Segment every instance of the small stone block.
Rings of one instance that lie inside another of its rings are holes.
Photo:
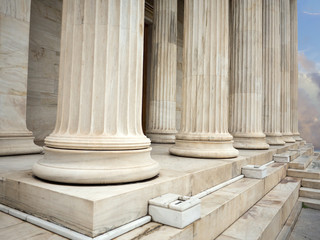
[[[249,178],[253,178],[260,179],[265,178],[267,175],[267,168],[264,166],[251,165],[247,165],[243,167],[242,168],[242,174],[246,176],[245,177]]]
[[[174,227],[179,228],[183,228],[192,223],[200,218],[201,208],[201,199],[185,197],[175,194],[166,194],[159,197],[149,200],[149,215],[151,215],[153,221]]]
[[[284,153],[278,154],[273,155],[273,161],[283,163],[287,163],[297,158],[300,154],[300,150],[290,150]]]

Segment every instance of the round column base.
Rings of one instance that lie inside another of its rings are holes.
[[[180,140],[176,140],[175,145],[169,149],[170,153],[174,155],[185,157],[204,158],[220,158],[218,159],[227,158],[233,158],[239,156],[239,151],[233,147],[233,141],[194,141]]]
[[[283,140],[282,136],[268,136],[267,134],[266,138],[266,142],[270,145],[285,145],[285,141]]]
[[[234,136],[234,142],[233,146],[238,149],[245,149],[260,150],[269,149],[269,145],[266,140],[266,137],[238,137]]]
[[[0,137],[0,156],[11,155],[33,154],[41,153],[43,150],[43,148],[38,146],[34,143],[34,137],[28,137],[30,136],[24,137],[13,136],[11,137]]]
[[[285,142],[288,143],[294,143],[295,142],[295,138],[294,140],[293,135],[283,135],[283,137],[282,137]]]
[[[151,158],[150,154],[151,148],[136,150],[110,151],[99,151],[77,150],[57,149],[46,147],[44,147],[45,154],[43,159],[39,160],[33,167],[33,174],[42,179],[55,182],[75,184],[106,184],[123,183],[139,181],[151,178],[159,174],[159,164]]]
[[[169,143],[167,144],[172,143],[170,144],[175,143],[175,134],[168,134],[152,133],[148,133],[146,134],[149,139],[150,139],[152,143]]]

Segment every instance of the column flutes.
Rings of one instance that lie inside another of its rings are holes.
[[[184,32],[183,73],[183,101],[181,127],[180,131],[176,136],[176,144],[169,150],[173,154],[182,156],[212,158],[228,158],[238,156],[238,151],[232,147],[232,137],[228,132],[228,74],[229,48],[228,44],[229,34],[228,24],[229,18],[229,1],[221,0],[186,0],[184,12]]]
[[[262,84],[263,86],[262,73],[262,0],[231,0],[231,36],[230,40],[231,52],[230,56],[231,64],[230,81],[231,79],[230,92],[230,120],[229,131],[234,137],[234,145],[236,148],[251,149],[268,149],[269,147],[266,141],[266,137],[263,131],[262,123],[263,93]]]
[[[176,129],[176,74],[177,48],[177,0],[163,0],[154,2],[154,16],[152,36],[152,59],[150,93],[150,98],[148,120],[146,133],[152,142],[161,143],[174,143],[175,139]]]
[[[264,132],[267,138],[267,143],[271,145],[284,145],[285,143],[282,138],[282,134],[280,132],[280,93],[281,89],[280,66],[280,36],[279,27],[280,21],[279,0],[262,0],[262,26],[263,30],[262,39],[262,54],[263,62],[262,60],[263,78],[264,103],[263,121]]]
[[[82,184],[117,183],[136,181],[150,178],[158,174],[158,164],[150,158],[150,141],[143,133],[141,123],[142,95],[142,65],[144,21],[144,1],[138,0],[111,0],[107,1],[89,0],[80,1],[69,0],[63,2],[62,31],[57,119],[55,129],[45,140],[46,145],[44,158],[34,165],[33,171],[36,176],[52,181]]]
[[[293,135],[291,131],[291,100],[290,71],[290,13],[290,0],[280,0],[280,12],[281,10],[280,19],[280,23],[281,45],[281,64],[280,62],[281,70],[281,110],[280,108],[281,116],[281,132],[283,136],[283,141],[290,143],[295,142]]]
[[[291,55],[290,60],[291,58],[290,67],[291,89],[291,129],[293,136],[293,138],[297,141],[301,141],[302,139],[298,130],[298,36],[297,29],[298,31],[297,20],[297,0],[290,0],[290,32],[291,36],[290,41],[291,39],[291,49],[290,53]]]

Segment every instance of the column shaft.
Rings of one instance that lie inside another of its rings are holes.
[[[177,47],[177,0],[163,0],[154,2],[154,16],[152,38],[152,68],[150,90],[149,116],[147,127],[147,135],[151,140],[152,142],[163,143],[174,143],[176,131],[176,81]]]
[[[283,141],[290,143],[295,142],[293,135],[291,131],[291,100],[290,73],[290,0],[280,0],[281,22],[280,26],[281,42],[281,92],[281,132],[283,136]]]
[[[293,134],[293,138],[297,141],[301,141],[302,139],[298,130],[298,45],[297,20],[297,0],[290,0],[290,18],[291,48],[290,54],[291,54],[290,70],[291,90],[291,131]]]
[[[263,122],[264,132],[267,138],[267,143],[271,145],[282,145],[286,143],[282,139],[282,135],[280,132],[280,92],[281,88],[280,67],[280,36],[279,27],[280,21],[279,0],[262,0],[262,26],[263,30],[262,39],[262,51],[263,49],[262,58],[263,79],[264,103]]]
[[[27,129],[26,122],[26,109],[28,62],[29,39],[30,19],[30,0],[12,1],[6,0],[1,2],[0,13],[0,57],[1,61],[0,80],[0,155],[11,155],[37,153],[42,152],[42,148],[34,145],[32,133]]]
[[[232,137],[228,132],[228,59],[228,41],[229,37],[228,20],[229,2],[224,0],[185,0],[184,26],[183,79],[183,101],[181,127],[180,131],[176,136],[176,144],[170,150],[171,154],[193,157],[218,158],[228,158],[238,156],[238,151],[232,147]]]
[[[150,140],[143,135],[141,123],[142,95],[142,65],[144,17],[144,0],[112,0],[108,1],[88,0],[81,1],[69,0],[63,3],[61,50],[57,120],[55,130],[45,140],[46,145],[44,158],[35,165],[33,171],[38,177],[53,181],[75,183],[114,183],[135,181],[149,178],[158,174],[158,164],[150,158]]]
[[[229,129],[234,138],[234,146],[237,148],[252,149],[268,149],[269,145],[266,142],[266,138],[263,132],[262,121],[263,96],[262,61],[262,0],[232,0],[231,13],[231,55],[231,71],[230,75],[231,79],[230,94],[230,122]]]

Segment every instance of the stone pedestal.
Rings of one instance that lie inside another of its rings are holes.
[[[124,0],[102,1],[81,1],[69,0],[63,2],[62,31],[58,104],[56,128],[45,140],[46,145],[44,158],[34,165],[33,172],[36,176],[51,181],[81,184],[121,183],[142,180],[154,177],[159,173],[159,165],[150,158],[150,140],[143,134],[141,124],[142,92],[142,65],[144,10],[144,1],[128,1]]]
[[[176,125],[176,86],[177,42],[177,0],[163,0],[154,2],[154,16],[152,38],[152,63],[150,89],[150,100],[147,129],[146,133],[153,143],[175,143]]]
[[[12,155],[38,153],[42,152],[42,148],[34,144],[32,133],[27,129],[26,122],[26,110],[28,57],[29,41],[30,15],[30,0],[22,0],[17,2],[8,0],[1,1],[0,14],[0,57],[1,61],[0,82],[0,155]]]
[[[224,0],[185,0],[184,29],[184,38],[183,67],[184,71],[183,86],[183,102],[181,128],[179,132],[176,136],[176,144],[170,149],[170,153],[177,155],[191,157],[214,158],[229,158],[238,156],[238,151],[232,147],[232,137],[228,132],[228,70],[229,64],[228,47],[229,31],[228,27],[229,13],[229,2]]]
[[[266,141],[266,137],[263,132],[262,121],[263,95],[262,88],[263,83],[262,72],[262,0],[231,0],[231,38],[230,43],[231,49],[230,56],[231,62],[230,83],[230,119],[229,130],[234,138],[234,145],[236,148],[251,149],[269,149],[269,146]]]
[[[290,32],[291,36],[290,39],[291,43],[290,47],[291,51],[290,52],[291,56],[290,69],[291,103],[291,130],[293,137],[296,141],[301,141],[302,139],[298,130],[298,34],[297,29],[298,31],[297,20],[298,22],[297,15],[297,0],[290,0]]]
[[[281,132],[283,136],[284,141],[289,143],[296,142],[291,131],[291,97],[290,74],[290,50],[291,52],[290,45],[290,0],[280,0],[280,12],[281,10],[280,19],[280,23],[281,45],[281,102],[281,110],[280,108],[281,116]]]
[[[279,0],[262,0],[262,26],[263,30],[262,39],[262,65],[263,79],[264,101],[263,122],[264,132],[266,135],[267,143],[271,145],[284,145],[285,143],[282,138],[282,134],[280,132],[280,92],[281,88],[280,67],[280,36],[279,27],[280,21]]]

